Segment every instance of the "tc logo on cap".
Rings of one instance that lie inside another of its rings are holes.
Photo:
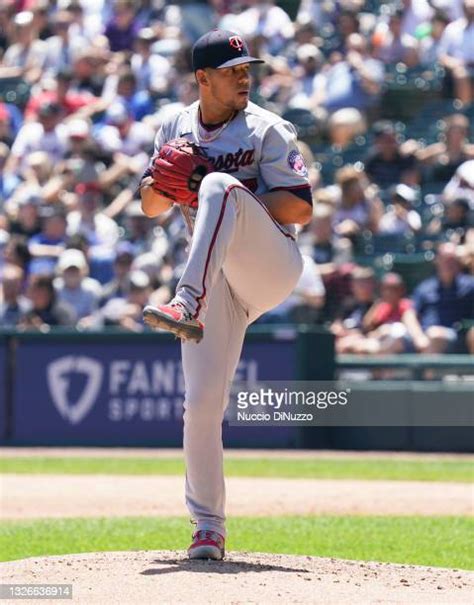
[[[244,45],[243,40],[239,36],[235,35],[230,37],[229,40],[230,45],[234,48],[241,51]]]

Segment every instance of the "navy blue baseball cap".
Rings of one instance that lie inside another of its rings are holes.
[[[231,67],[242,64],[249,63],[263,63],[263,60],[250,56],[247,45],[240,35],[229,31],[215,29],[205,34],[197,40],[192,49],[192,54],[193,70],[203,69],[208,67],[217,69]]]

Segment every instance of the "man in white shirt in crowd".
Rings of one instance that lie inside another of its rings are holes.
[[[67,139],[68,133],[66,125],[61,123],[62,113],[60,106],[56,103],[51,102],[41,106],[38,115],[38,121],[27,122],[22,127],[18,133],[13,143],[10,156],[4,171],[8,173],[13,173],[26,167],[28,156],[33,153],[39,151],[45,152],[53,163],[57,163],[64,158],[67,148]]]
[[[73,63],[73,58],[88,42],[76,32],[74,36],[70,34],[70,27],[73,21],[73,15],[67,11],[59,11],[54,14],[52,19],[54,35],[48,38],[46,42],[47,46],[45,63],[44,67],[45,71],[53,75],[59,71],[67,68],[71,68]]]
[[[75,249],[67,249],[60,255],[57,267],[58,276],[54,281],[54,286],[59,300],[68,304],[73,308],[76,314],[76,319],[79,320],[92,314],[98,309],[101,296],[101,287],[98,281],[87,276],[89,267],[87,261],[82,251]]]
[[[152,46],[156,39],[155,31],[151,28],[142,28],[138,33],[134,47],[134,52],[131,58],[131,68],[137,79],[137,91],[146,90],[161,93],[167,89],[171,66],[167,58],[152,52]]]
[[[385,235],[403,235],[418,232],[422,226],[421,218],[419,214],[413,207],[417,197],[416,191],[412,188],[404,184],[399,184],[393,189],[392,196],[392,204],[385,214],[381,217],[379,225],[379,233]]]
[[[34,23],[34,16],[32,12],[28,11],[23,11],[16,14],[13,20],[15,39],[15,43],[8,47],[0,63],[0,78],[7,77],[21,77],[31,84],[35,83],[41,78],[45,60],[47,47],[45,41],[38,39],[36,29]]]
[[[473,101],[474,97],[473,85],[474,81],[474,0],[463,0],[463,6],[464,16],[448,25],[444,32],[439,45],[439,61],[451,74],[454,80],[455,96],[465,104],[468,105]]]

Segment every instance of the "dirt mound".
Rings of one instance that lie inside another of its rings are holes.
[[[305,604],[402,604],[471,603],[474,587],[474,573],[438,568],[340,560],[329,558],[248,553],[229,553],[225,562],[188,561],[182,552],[161,551],[95,553],[27,559],[0,564],[2,583],[71,583],[73,587],[73,602],[77,604],[186,604],[286,604],[290,603]]]

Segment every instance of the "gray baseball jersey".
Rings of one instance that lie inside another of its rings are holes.
[[[156,138],[156,151],[169,139],[183,137],[206,148],[216,170],[203,179],[199,193],[199,205],[194,217],[194,229],[187,263],[174,298],[183,303],[194,316],[204,322],[204,336],[200,343],[182,342],[182,355],[185,384],[184,421],[184,449],[186,464],[186,502],[198,529],[216,531],[225,536],[225,494],[223,470],[222,419],[228,401],[229,389],[238,363],[247,326],[261,314],[282,302],[292,291],[299,279],[303,266],[301,255],[296,244],[293,225],[283,226],[276,222],[257,194],[282,189],[291,191],[306,199],[310,192],[306,167],[296,144],[296,134],[293,125],[251,103],[227,124],[208,131],[199,121],[199,108],[196,102],[165,122]]]
[[[307,168],[296,144],[297,137],[294,126],[277,115],[250,102],[246,108],[238,113],[222,131],[216,139],[209,141],[203,140],[200,130],[206,132],[200,124],[199,111],[199,103],[197,101],[163,123],[155,139],[155,153],[159,150],[165,142],[175,138],[185,138],[203,147],[213,162],[216,171],[231,174],[252,192],[256,194],[283,189],[293,191],[308,190]],[[208,136],[212,137],[213,132],[209,131]]]

